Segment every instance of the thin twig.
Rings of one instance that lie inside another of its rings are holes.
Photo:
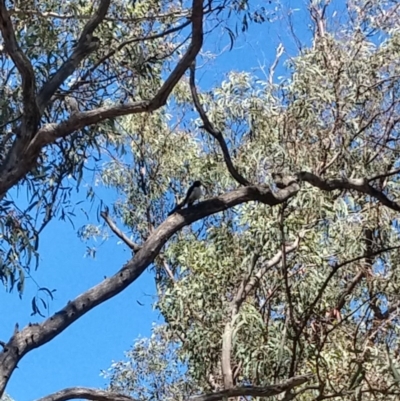
[[[369,182],[375,180],[383,178],[387,178],[387,177],[395,175],[400,173],[400,169],[396,169],[396,170],[389,171],[389,172],[376,175],[368,178],[368,180]]]

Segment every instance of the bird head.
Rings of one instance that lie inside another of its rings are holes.
[[[193,183],[193,187],[199,187],[204,185],[200,182],[202,181],[197,181],[199,180],[196,181]]]

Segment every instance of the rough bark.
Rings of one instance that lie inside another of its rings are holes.
[[[187,401],[216,401],[221,400],[226,397],[249,396],[254,397],[270,397],[292,389],[307,382],[311,377],[311,375],[303,375],[291,378],[277,385],[274,385],[262,387],[256,387],[250,386],[233,388],[229,390],[224,390],[219,392],[200,395],[189,398]],[[96,401],[137,401],[133,398],[122,394],[88,388],[74,387],[72,388],[68,388],[39,399],[35,401],[66,401],[72,399],[84,399]]]
[[[278,205],[296,194],[300,187],[296,182],[292,185],[275,193],[266,187],[243,187],[220,196],[200,203],[193,207],[179,211],[171,216],[155,229],[133,258],[124,265],[115,275],[108,278],[80,295],[55,314],[40,324],[30,325],[15,333],[7,343],[3,343],[3,350],[0,354],[0,393],[2,393],[12,373],[23,356],[51,340],[62,332],[74,322],[95,307],[121,292],[136,280],[153,261],[167,241],[178,231],[184,227],[207,216],[226,210],[240,204],[251,201],[258,201],[271,206]]]

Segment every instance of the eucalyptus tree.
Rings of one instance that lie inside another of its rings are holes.
[[[124,134],[118,139],[132,151],[133,162],[126,164],[114,159],[103,169],[102,180],[123,194],[113,211],[132,234],[124,240],[134,251],[144,239],[166,234],[161,230],[169,221],[197,223],[178,231],[158,254],[153,265],[158,291],[157,307],[167,322],[156,329],[149,341],[139,340],[127,354],[128,361],[115,363],[105,375],[110,378],[110,389],[124,392],[139,400],[183,400],[199,392],[214,394],[224,390],[226,396],[301,400],[398,400],[400,395],[399,376],[399,217],[400,39],[400,8],[395,2],[349,2],[339,25],[327,3],[313,2],[308,6],[313,30],[313,44],[301,48],[297,56],[286,59],[286,78],[277,80],[274,72],[285,53],[283,45],[277,49],[277,59],[264,77],[233,71],[221,85],[203,93],[196,86],[196,69],[192,65],[190,79],[183,79],[174,91],[174,122],[160,112],[151,121],[137,115],[121,124]],[[190,182],[198,179],[207,185],[205,200],[164,220],[175,201],[181,198]],[[247,394],[225,392],[246,385],[260,388],[312,373],[312,377],[301,387],[282,389],[284,396],[248,390]],[[164,352],[169,346],[173,355]],[[185,367],[178,369],[177,360]]]
[[[100,0],[92,2],[71,1],[67,2],[36,2],[30,1],[0,2],[0,28],[2,35],[0,62],[1,113],[0,192],[1,259],[0,278],[7,290],[17,289],[19,293],[23,293],[25,273],[38,261],[38,248],[40,233],[55,215],[71,219],[71,205],[69,198],[72,188],[68,178],[73,176],[79,185],[86,164],[90,164],[113,139],[115,119],[120,116],[138,113],[150,113],[164,105],[172,90],[200,50],[203,42],[203,18],[207,16],[209,29],[221,22],[218,15],[229,3],[205,4],[201,0],[191,3],[154,1],[138,2]],[[8,341],[0,341],[3,348],[0,357],[0,395],[4,389],[19,360],[28,352],[49,341],[90,309],[114,295],[135,280],[133,276],[112,288],[114,284],[104,283],[90,297],[68,306],[42,324],[20,329],[16,325],[14,333]],[[26,190],[28,205],[22,199]],[[34,312],[38,312],[38,306],[33,302]],[[234,11],[236,4],[229,4]]]
[[[120,393],[73,387],[45,397],[43,401],[76,398],[129,401],[133,397],[182,399],[204,391],[193,399],[207,401],[230,397],[276,397],[280,399],[398,399],[398,224],[398,199],[399,45],[399,6],[391,1],[350,1],[340,26],[328,18],[329,2],[313,1],[308,5],[314,33],[313,44],[287,60],[288,79],[277,81],[273,75],[283,51],[281,46],[265,80],[234,72],[213,91],[203,93],[197,86],[195,61],[203,44],[203,19],[208,29],[229,20],[233,10],[242,13],[244,28],[249,18],[258,21],[261,14],[249,12],[247,2],[140,2],[131,3],[102,0],[94,5],[76,2],[60,3],[0,2],[0,28],[3,38],[3,61],[2,147],[0,186],[3,225],[2,277],[4,284],[23,290],[23,272],[37,252],[37,236],[58,210],[66,214],[63,199],[69,199],[64,177],[74,175],[79,182],[86,160],[109,160],[101,174],[104,184],[116,188],[120,200],[100,213],[107,227],[132,249],[132,258],[112,276],[82,294],[44,322],[15,330],[0,354],[0,388],[2,392],[19,361],[30,351],[48,342],[83,315],[125,289],[150,266],[154,269],[159,298],[157,304],[167,323],[154,340],[153,364],[135,365],[155,387],[130,388],[131,370],[118,370],[112,388]],[[207,185],[205,201],[167,217],[176,198],[181,197],[190,180],[199,179]],[[24,211],[12,199],[13,188],[29,188],[32,202]],[[179,360],[187,370],[171,366]],[[164,107],[171,93],[174,101]],[[83,236],[94,232],[89,226]],[[183,76],[190,67],[190,79]]]
[[[245,28],[250,20],[261,21],[247,6],[246,2],[229,1],[207,2],[200,0],[189,2],[152,1],[134,2],[112,0],[54,2],[15,1],[11,2],[3,0],[0,4],[0,29],[2,36],[0,59],[1,64],[0,85],[2,95],[0,105],[1,146],[0,159],[0,199],[1,259],[0,278],[7,291],[15,288],[23,294],[25,273],[38,261],[39,238],[42,231],[55,215],[71,219],[73,206],[69,196],[72,191],[70,177],[79,185],[86,165],[91,165],[102,156],[102,149],[114,147],[120,134],[117,124],[117,117],[143,114],[150,115],[165,105],[172,91],[200,52],[205,34],[219,26],[226,27],[232,39],[234,35],[227,25],[238,17],[243,18],[242,23]],[[113,276],[66,304],[64,308],[40,323],[30,324],[22,329],[16,325],[8,340],[0,340],[0,394],[3,394],[8,381],[19,362],[27,353],[50,341],[87,312],[125,289],[151,264],[169,236],[191,222],[171,219],[161,230],[164,234],[145,239],[137,254]],[[89,390],[75,390],[67,397],[94,396]],[[41,313],[34,298],[33,313]],[[95,398],[107,397],[96,392]],[[41,289],[51,295],[50,290]]]

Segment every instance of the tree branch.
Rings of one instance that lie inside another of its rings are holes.
[[[400,211],[400,205],[397,203],[389,199],[386,195],[369,184],[370,179],[365,178],[349,179],[351,178],[335,179],[330,179],[324,180],[312,173],[308,172],[301,172],[297,174],[299,179],[307,182],[313,186],[326,191],[332,191],[337,189],[341,190],[346,189],[353,190],[370,196],[376,199],[389,208],[396,211]],[[375,177],[371,178],[375,180]]]
[[[41,112],[45,109],[55,92],[66,79],[71,76],[82,61],[91,53],[98,48],[99,42],[94,40],[93,33],[94,31],[104,19],[110,5],[110,0],[101,0],[97,10],[85,25],[75,48],[71,55],[64,63],[48,82],[44,84],[38,95],[38,105]]]
[[[157,94],[153,99],[151,103],[152,107],[158,108],[164,105],[169,95],[172,91],[183,75],[193,62],[194,61],[202,46],[203,40],[203,0],[193,0],[192,15],[191,14],[192,26],[192,39],[187,51],[170,75],[162,86]]]
[[[400,169],[396,169],[394,170],[388,171],[388,172],[376,175],[368,178],[368,182],[375,180],[376,180],[399,174],[400,174]]]
[[[305,383],[313,376],[311,375],[304,375],[300,376],[297,376],[290,379],[277,385],[273,385],[264,387],[252,387],[254,386],[239,387],[208,394],[192,397],[187,401],[218,401],[224,398],[235,397],[244,397],[248,396],[253,397],[271,397],[292,389],[295,387]]]
[[[232,355],[232,344],[233,328],[234,320],[237,315],[237,311],[231,310],[231,314],[230,319],[225,325],[224,332],[222,336],[222,344],[221,365],[221,369],[223,378],[224,388],[226,390],[233,388],[234,384],[231,359]]]
[[[13,335],[6,345],[5,349],[0,354],[0,364],[3,370],[0,379],[0,392],[4,389],[12,373],[23,356],[32,350],[48,342],[61,333],[74,322],[95,307],[120,293],[137,279],[154,260],[168,240],[177,232],[184,227],[207,216],[223,211],[245,202],[256,201],[272,206],[282,203],[297,193],[300,187],[296,182],[293,185],[274,193],[267,187],[261,186],[243,187],[220,196],[200,203],[195,206],[177,212],[162,223],[159,227],[155,229],[133,258],[129,261],[113,276],[106,279],[77,297],[62,309],[39,325],[29,325]]]
[[[109,215],[108,210],[108,208],[100,213],[101,216],[105,221],[109,227],[114,233],[116,235],[130,248],[134,251],[137,252],[141,247],[130,239],[131,238],[127,237],[123,231],[119,229]]]
[[[242,281],[230,306],[230,320],[226,323],[222,339],[222,345],[221,366],[225,390],[233,388],[234,383],[231,362],[232,338],[234,326],[234,322],[241,306],[247,296],[255,287],[268,270],[277,265],[281,261],[283,256],[292,252],[297,249],[303,234],[300,234],[292,244],[288,244],[282,245],[282,247],[273,258],[263,264],[263,266],[252,278],[251,275],[259,258],[259,254],[254,256],[251,265],[250,271]]]
[[[2,168],[0,174],[0,197],[5,194],[8,190],[26,175],[36,163],[37,158],[43,147],[54,142],[58,138],[64,138],[70,134],[84,127],[98,123],[110,118],[131,114],[145,112],[151,112],[165,105],[167,99],[175,86],[193,61],[200,50],[203,42],[203,0],[193,0],[192,13],[191,17],[192,25],[192,39],[187,51],[166,80],[157,93],[151,100],[128,104],[109,107],[104,107],[81,113],[75,113],[67,120],[59,124],[48,124],[39,130],[27,148],[19,149],[18,153],[13,151],[14,157],[7,161]],[[99,17],[94,16],[93,23],[88,23],[84,31],[89,35],[99,21]],[[42,89],[41,100],[42,105],[54,89],[48,88],[44,94],[45,87]],[[102,8],[110,0],[102,0]]]
[[[123,394],[105,391],[96,389],[80,387],[73,387],[64,389],[41,398],[35,401],[64,401],[72,399],[83,399],[97,401],[137,401],[129,396]]]
[[[195,107],[199,114],[203,122],[203,128],[212,136],[217,140],[221,148],[227,168],[232,177],[240,184],[246,186],[252,184],[244,178],[237,170],[233,164],[231,159],[227,145],[223,136],[221,132],[215,129],[208,117],[200,102],[197,92],[195,82],[195,62],[193,62],[190,67],[190,86],[192,97]]]
[[[126,46],[130,44],[142,41],[153,40],[165,36],[183,29],[191,23],[190,19],[189,19],[180,25],[158,33],[153,35],[146,36],[129,39],[121,43],[115,48],[111,50],[99,60],[81,76],[79,80],[70,88],[71,91],[77,88],[81,82],[86,80],[98,67],[110,58],[121,50]]]
[[[263,266],[245,285],[244,281],[235,297],[234,302],[240,306],[242,302],[246,299],[247,295],[251,292],[266,273],[270,269],[275,266],[281,261],[282,257],[282,250],[279,250],[271,259],[266,262]],[[291,253],[297,249],[299,245],[300,240],[303,236],[302,232],[295,240],[292,244],[285,244],[285,254],[287,255]]]
[[[30,139],[37,128],[39,122],[40,116],[38,107],[36,103],[36,82],[33,68],[29,60],[20,47],[17,41],[12,23],[4,0],[0,0],[0,28],[4,41],[5,48],[20,73],[22,80],[23,109],[22,124],[21,131],[23,136],[26,136]]]
[[[270,397],[276,395],[305,383],[313,376],[311,375],[302,375],[294,377],[276,385],[261,387],[248,386],[235,388],[228,390],[191,397],[186,401],[217,401],[227,397],[249,396],[256,397]],[[105,391],[96,389],[80,387],[72,387],[50,394],[35,401],[66,401],[72,399],[84,399],[96,401],[138,401],[133,398],[123,394]]]
[[[343,262],[341,263],[337,263],[333,266],[331,271],[319,289],[318,293],[314,300],[310,305],[304,312],[301,318],[302,323],[299,330],[298,335],[302,332],[313,312],[315,307],[322,297],[323,294],[330,281],[334,276],[338,270],[347,265],[364,259],[379,255],[386,252],[399,249],[400,245],[396,246],[380,249],[367,255],[365,254]]]

